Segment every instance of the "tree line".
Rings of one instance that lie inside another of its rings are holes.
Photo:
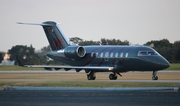
[[[15,46],[14,46],[10,49],[9,49],[7,53],[11,55],[10,56],[9,60],[15,60],[15,55],[18,55],[21,60],[23,60],[23,63],[26,64],[36,65],[43,64],[61,64],[46,57],[46,53],[50,51],[51,51],[50,45],[42,47],[40,50],[36,51],[35,52],[35,48],[32,45],[28,46],[21,45],[17,45]],[[150,46],[153,48],[168,60],[169,62],[174,63],[180,62],[180,41],[175,41],[174,43],[170,43],[167,39],[164,39],[160,40],[155,40],[149,41],[143,45]],[[129,41],[125,40],[126,41],[122,41],[119,39],[107,39],[103,38],[99,41],[88,40],[84,40],[78,37],[73,37],[69,39],[69,40],[72,45],[86,46],[87,45],[130,45]],[[4,52],[0,52],[0,62],[3,60]]]
[[[180,61],[180,41],[175,41],[174,43],[170,43],[169,40],[165,39],[161,39],[163,40],[156,40],[150,41],[143,45],[149,46],[149,45],[153,47],[151,48],[153,48],[158,52],[170,62],[173,63],[179,63]]]

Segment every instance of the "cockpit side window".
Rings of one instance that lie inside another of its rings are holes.
[[[157,53],[153,51],[139,51],[138,54],[138,56],[146,56],[157,55]]]
[[[148,55],[157,55],[157,53],[153,51],[148,51]]]

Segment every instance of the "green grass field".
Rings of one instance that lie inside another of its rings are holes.
[[[169,70],[180,70],[180,63],[171,63],[170,67],[166,69]]]
[[[164,83],[148,82],[116,82],[110,81],[112,82],[100,81],[88,81],[84,80],[86,81],[60,81],[44,82],[18,82],[14,81],[10,82],[2,82],[0,83],[0,87],[1,89],[7,86],[26,86],[43,87],[92,87],[105,88],[109,87],[108,88],[114,87],[116,88],[121,87],[125,88],[123,87],[177,87],[178,85],[178,83],[170,83],[162,82]]]

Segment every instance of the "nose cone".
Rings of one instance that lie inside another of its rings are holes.
[[[162,69],[165,69],[169,67],[170,67],[170,63],[163,57],[161,55],[157,61],[155,62],[160,65],[158,66]]]
[[[170,67],[170,63],[165,59],[162,65],[164,66],[164,70],[165,69],[169,67]]]

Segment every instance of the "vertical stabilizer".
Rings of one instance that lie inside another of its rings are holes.
[[[45,21],[47,22],[39,23],[26,23],[18,22],[18,24],[22,24],[35,25],[41,25],[43,28],[48,40],[52,50],[58,50],[63,49],[70,45],[70,44],[66,38],[63,34],[58,26],[55,22],[51,21]]]
[[[63,49],[70,45],[68,41],[61,31],[57,24],[56,23],[51,21],[46,21],[48,22],[44,22],[41,24],[43,28],[49,42],[52,49],[52,50],[56,50]]]

